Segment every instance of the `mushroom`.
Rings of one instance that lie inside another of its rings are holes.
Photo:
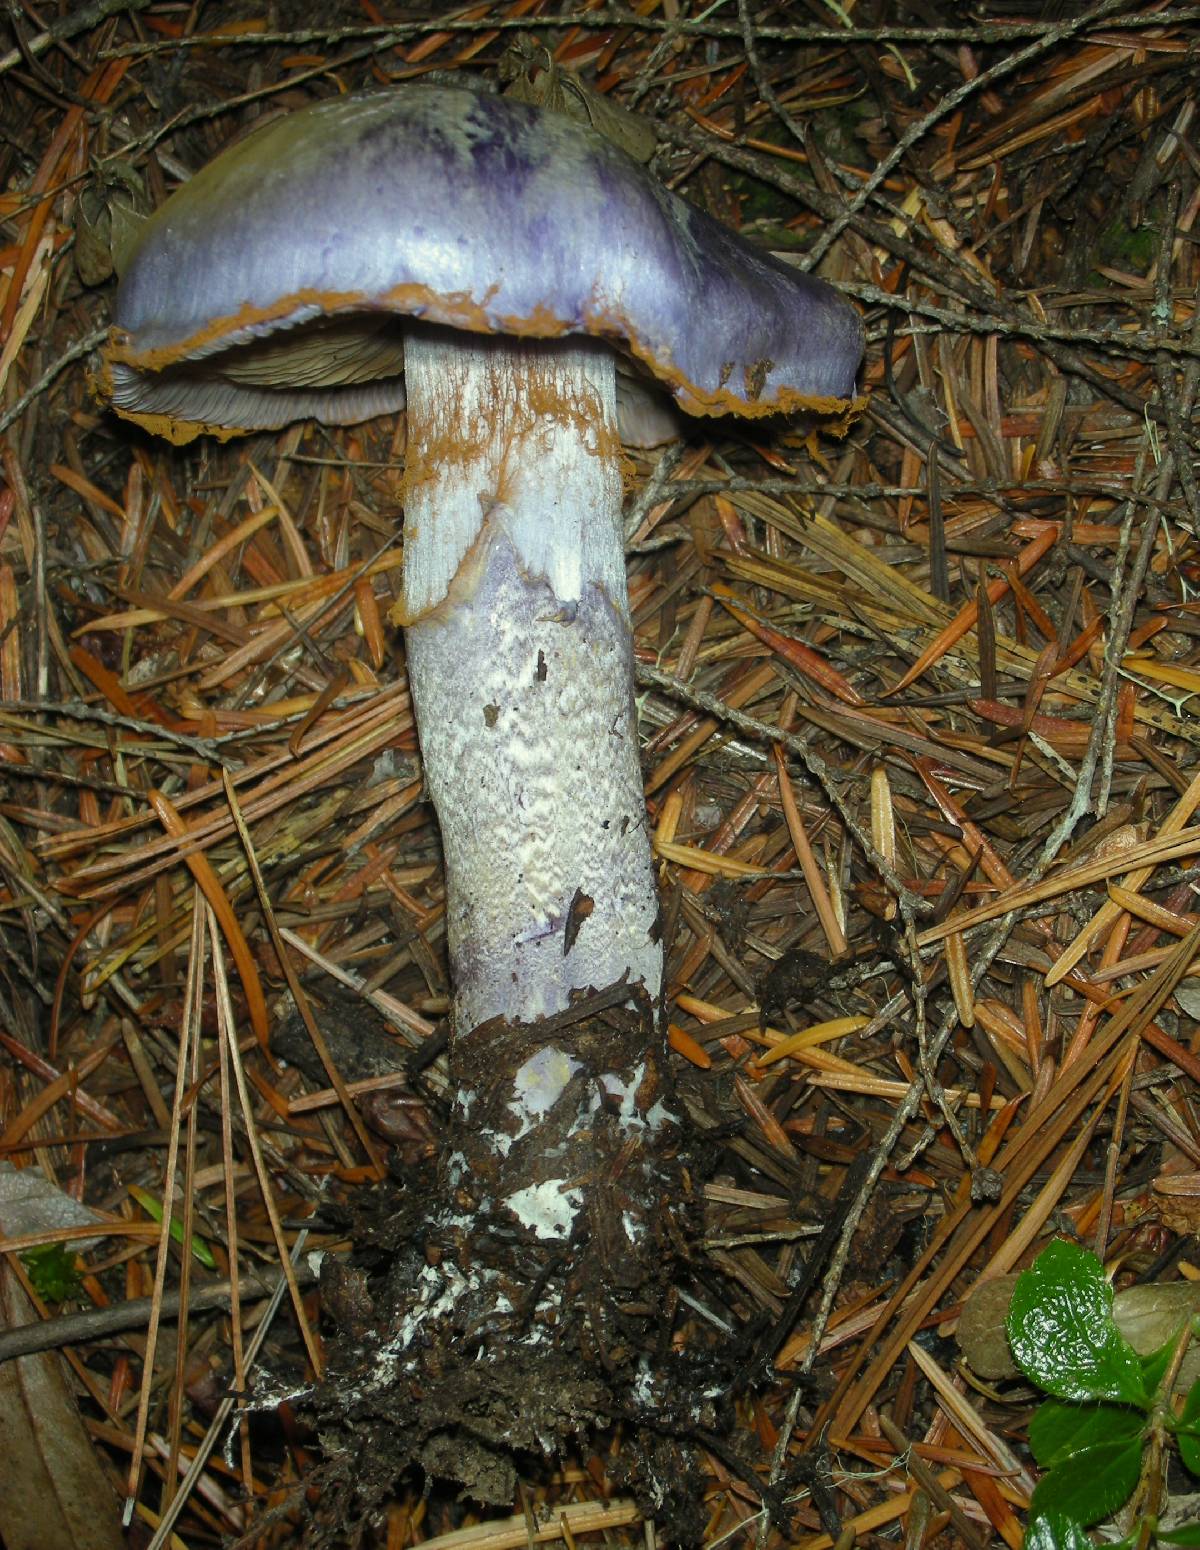
[[[607,1123],[614,1155],[632,1134],[667,1127],[656,1012],[663,977],[656,890],[638,760],[631,633],[621,528],[622,470],[615,393],[616,350],[691,415],[850,414],[863,339],[857,313],[827,285],[757,250],[662,187],[647,170],[589,128],[522,103],[465,89],[416,87],[328,101],[274,120],[224,153],[175,193],[149,222],[121,282],[100,384],[117,413],[173,440],[282,426],[305,416],[343,424],[407,406],[402,620],[421,751],[444,845],[461,1146],[450,1162],[450,1184],[466,1180],[530,1241],[567,1239],[586,1195],[571,1148],[582,1133],[591,1159]],[[572,1007],[591,990],[626,1019],[590,1041],[572,1023]],[[618,1234],[628,1251],[638,1236],[636,1209]]]

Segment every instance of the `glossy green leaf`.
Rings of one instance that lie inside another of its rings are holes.
[[[1129,1499],[1137,1483],[1142,1465],[1143,1447],[1140,1438],[1103,1444],[1071,1454],[1045,1474],[1034,1490],[1031,1505],[1034,1512],[1057,1512],[1079,1524],[1091,1524],[1111,1515]]]
[[[1140,1358],[1118,1331],[1112,1319],[1112,1292],[1098,1259],[1086,1250],[1060,1240],[1051,1243],[1019,1278],[1013,1294],[1008,1325],[1011,1347],[1022,1370],[1043,1388],[1060,1398],[1078,1400],[1106,1399],[1147,1408],[1153,1401],[1153,1389],[1147,1389]]]
[[[1042,1469],[1049,1469],[1072,1455],[1103,1444],[1125,1444],[1139,1440],[1146,1423],[1145,1414],[1138,1409],[1105,1403],[1078,1403],[1050,1400],[1039,1407],[1030,1422],[1028,1438],[1035,1459]]]
[[[1055,1511],[1038,1513],[1030,1519],[1024,1538],[1023,1550],[1092,1550],[1091,1541],[1080,1524]]]

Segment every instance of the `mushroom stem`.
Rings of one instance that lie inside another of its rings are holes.
[[[658,902],[645,818],[633,696],[632,643],[621,534],[621,484],[612,353],[589,342],[498,340],[414,327],[404,343],[408,404],[404,611],[408,665],[426,776],[440,822],[447,876],[447,924],[457,1037],[494,1018],[525,1025],[567,1009],[572,991],[627,981],[655,1001],[660,990],[662,954],[654,932]]]

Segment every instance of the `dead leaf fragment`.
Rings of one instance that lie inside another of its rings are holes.
[[[649,162],[656,149],[655,131],[647,119],[622,107],[586,86],[574,72],[561,68],[544,45],[531,35],[519,34],[499,61],[498,74],[507,83],[505,95],[588,125],[641,163]]]
[[[1133,1286],[1117,1293],[1113,1306],[1113,1317],[1121,1333],[1139,1355],[1146,1357],[1177,1338],[1187,1320],[1200,1312],[1200,1283],[1181,1281]],[[1175,1393],[1186,1393],[1200,1376],[1200,1349],[1193,1343],[1186,1352],[1175,1383]]]
[[[65,1378],[62,1358],[52,1351],[20,1357],[0,1365],[0,1519],[0,1542],[9,1550],[125,1550],[117,1495],[100,1463]],[[9,1266],[0,1262],[0,1328],[12,1327],[36,1319],[36,1312]]]

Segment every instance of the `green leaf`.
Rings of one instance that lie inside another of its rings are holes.
[[[1028,1440],[1035,1459],[1041,1468],[1049,1469],[1074,1454],[1105,1444],[1123,1444],[1139,1439],[1146,1424],[1145,1414],[1134,1408],[1103,1403],[1080,1404],[1050,1399],[1039,1407],[1029,1425]]]
[[[1054,1241],[1045,1248],[1031,1267],[1019,1277],[1013,1295],[1008,1324],[1010,1342],[1016,1359],[1028,1376],[1049,1392],[1063,1399],[1086,1400],[1105,1399],[1149,1409],[1155,1394],[1145,1386],[1141,1360],[1117,1330],[1111,1315],[1113,1293],[1094,1254],[1063,1241]]]
[[[1143,1381],[1148,1392],[1156,1393],[1160,1387],[1173,1359],[1177,1342],[1176,1338],[1171,1338],[1160,1348],[1148,1355],[1141,1357]]]
[[[1176,1436],[1181,1458],[1185,1466],[1192,1474],[1200,1475],[1200,1379],[1188,1391],[1179,1421]]]
[[[1058,1512],[1040,1512],[1032,1517],[1027,1527],[1023,1543],[1023,1550],[1092,1550],[1091,1542],[1081,1525]]]
[[[161,1223],[163,1215],[163,1207],[160,1201],[148,1191],[136,1185],[128,1185],[129,1193],[154,1220]],[[217,1262],[205,1241],[197,1234],[193,1233],[191,1239],[191,1250],[194,1257],[207,1268],[213,1270],[217,1269]],[[183,1242],[183,1222],[177,1215],[173,1214],[168,1228],[172,1239],[181,1246]]]
[[[1164,1543],[1186,1546],[1200,1546],[1200,1524],[1191,1524],[1168,1530],[1158,1529],[1157,1534],[1158,1540]]]
[[[1046,1473],[1035,1488],[1030,1505],[1035,1512],[1057,1512],[1079,1524],[1087,1525],[1108,1517],[1127,1501],[1135,1489],[1141,1470],[1143,1449],[1140,1438],[1103,1444],[1070,1454]]]
[[[22,1261],[39,1296],[48,1302],[61,1302],[74,1295],[80,1287],[82,1278],[76,1268],[76,1252],[74,1247],[60,1243],[41,1245],[21,1255]]]

